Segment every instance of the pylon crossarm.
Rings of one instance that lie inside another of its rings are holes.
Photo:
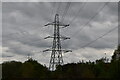
[[[49,23],[43,26],[53,25],[56,23],[53,22],[51,23]]]
[[[52,50],[49,49],[45,49],[47,50],[43,50],[43,52],[50,51]]]
[[[62,40],[71,39],[69,37],[65,37],[59,36],[61,37],[55,37],[57,38],[64,39]],[[56,38],[52,36],[47,36],[49,37],[45,37],[44,39],[51,38]]]
[[[51,38],[55,38],[51,36],[47,36],[49,37],[45,37],[44,39]]]
[[[67,25],[59,22],[58,24],[54,22],[50,23],[49,23],[43,26],[54,25],[64,26],[62,28],[69,26],[69,24],[67,24]]]
[[[56,50],[52,49],[45,49],[47,50],[43,50],[43,52],[50,51],[63,51],[64,53],[71,52],[73,51],[71,50],[62,50],[54,49]]]
[[[66,39],[70,39],[70,37],[61,36],[61,39],[66,40]]]
[[[57,14],[56,13],[54,21],[51,23],[46,24],[46,25],[44,26],[53,25],[54,29],[54,34],[55,35],[46,37],[43,39],[52,38],[53,38],[53,44],[52,48],[44,50],[43,52],[50,51],[52,51],[51,56],[49,67],[49,71],[50,70],[54,71],[56,69],[56,65],[60,65],[64,64],[62,56],[62,53],[73,52],[70,50],[64,50],[60,48],[62,48],[61,45],[61,40],[71,39],[69,37],[65,37],[60,35],[60,28],[64,28],[68,26],[69,26],[69,24],[67,25],[61,22],[59,22],[59,15]]]
[[[60,51],[60,50],[46,49],[46,50],[43,50],[43,52],[46,52],[46,51]],[[61,51],[63,51],[61,50]]]
[[[69,26],[69,24],[66,25],[66,24],[59,22],[59,24],[57,25],[65,27]]]
[[[64,53],[71,52],[73,51],[71,50],[63,50]]]
[[[69,26],[64,26],[60,28],[65,28]]]

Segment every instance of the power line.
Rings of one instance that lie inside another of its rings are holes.
[[[110,30],[106,33],[92,41],[81,47],[82,48],[86,49],[84,48],[86,47],[100,39],[107,35],[119,27],[117,26],[115,27],[114,28]],[[67,56],[66,58],[68,58]],[[76,57],[77,57],[77,56],[76,55]]]
[[[116,27],[110,30],[106,33],[92,41],[81,47],[82,48],[83,48],[93,43],[107,35],[111,32],[115,30],[115,29],[119,27],[117,25]]]
[[[75,33],[71,36],[75,36],[77,35],[75,34],[79,32],[85,27],[87,26],[85,25],[88,25],[99,13],[99,12],[103,10],[103,8],[110,2],[106,2],[103,6],[95,15],[90,18],[92,19],[89,19],[87,23],[81,27],[77,32],[76,30],[76,33]]]
[[[85,4],[81,7],[80,8],[78,11],[77,13],[79,13],[75,15],[74,19],[73,17],[72,19],[69,23],[69,24],[73,24],[71,23],[74,22],[74,21],[77,17],[78,15],[79,14],[80,14],[80,13],[83,9],[85,7],[86,3],[83,3]]]
[[[11,33],[4,36],[5,38],[8,38],[8,39],[5,40],[10,40],[13,39],[13,37],[12,36],[17,36],[17,37],[14,37],[14,39],[16,39],[21,42],[21,40],[22,38],[29,37],[29,39],[26,40],[30,40],[32,38],[32,36],[34,36],[35,34],[32,34],[33,35],[29,34],[29,32],[28,31],[26,31],[19,28],[18,30],[21,32]],[[43,40],[43,38],[39,38],[39,39],[37,39],[36,41],[33,42],[30,42],[30,43],[35,43],[37,41]],[[26,44],[24,43],[24,41],[22,40],[22,43]],[[20,37],[18,35],[23,35]],[[10,37],[11,36],[11,38]],[[21,30],[22,30],[22,31]],[[41,35],[40,35],[41,36]],[[8,37],[9,37],[9,38]]]
[[[53,5],[51,11],[52,13],[51,14],[51,19],[53,16],[52,15],[54,15],[56,12],[56,8],[57,2],[54,2],[50,3]],[[52,4],[52,3],[53,3],[54,4]]]
[[[63,13],[62,17],[61,18],[62,23],[63,22],[66,15],[70,7],[71,3],[72,2],[67,2],[67,4]]]
[[[101,36],[90,42],[81,47],[82,48],[86,49],[84,48],[86,47],[93,43],[102,38],[103,40],[103,37],[107,35],[119,27],[117,26],[107,32]],[[116,42],[115,44],[117,44]],[[112,43],[112,45],[113,45],[113,44]]]
[[[109,44],[113,45],[117,45],[118,43],[119,42],[115,43],[117,42],[113,42]],[[104,37],[100,39],[106,40]]]
[[[83,9],[85,7],[86,3],[82,4],[84,3],[81,4],[81,5],[82,7],[80,7],[77,13],[79,13],[75,15],[75,17],[73,17],[69,23],[70,26],[73,22],[74,22],[78,15],[79,14],[80,14],[80,13]],[[66,32],[66,31],[67,30],[63,31]],[[83,6],[82,5],[83,4]]]
[[[62,2],[58,2],[58,6],[55,14],[59,14],[60,13],[60,9],[61,5]]]

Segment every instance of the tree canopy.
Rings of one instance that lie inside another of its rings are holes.
[[[107,79],[111,78],[115,79],[120,78],[120,74],[119,76],[120,70],[120,59],[116,60],[114,56],[115,56],[115,51],[114,54],[112,57],[112,58],[111,62],[106,62],[106,59],[104,58],[100,58],[102,59],[97,60],[94,62],[83,62],[83,61],[76,63],[70,63],[63,65],[61,65],[57,66],[56,70],[54,71],[49,71],[47,67],[42,65],[35,60],[32,59],[32,58],[24,62],[25,63],[14,61],[10,61],[2,63],[2,80],[14,80],[11,78],[20,78],[22,80],[21,78],[34,78],[34,79],[36,78],[41,80],[42,79],[70,79],[68,80],[73,79],[90,78],[107,78]],[[117,50],[119,53],[120,51],[120,45]]]

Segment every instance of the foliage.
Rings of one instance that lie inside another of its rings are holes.
[[[49,71],[47,67],[42,65],[35,60],[31,59],[28,60],[23,63],[14,61],[8,62],[4,62],[2,65],[2,72],[3,72],[2,74],[3,80],[7,78],[31,78],[48,79],[53,78],[57,79],[61,79],[65,78],[65,79],[86,78],[107,78],[107,79],[109,78],[116,79],[120,78],[119,74],[120,72],[120,59],[117,60],[112,57],[112,61],[107,63],[105,58],[100,58],[102,59],[97,60],[94,62],[85,62],[81,61],[83,62],[74,63],[70,63],[60,66],[61,65],[57,66],[57,67],[55,71]],[[119,47],[118,46],[118,51],[120,51]]]

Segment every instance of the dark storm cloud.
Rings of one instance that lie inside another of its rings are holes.
[[[33,51],[37,50],[38,52],[43,50],[48,47],[48,48],[51,47],[52,43],[52,39],[44,40],[44,37],[51,35],[52,37],[53,33],[53,28],[52,26],[46,27],[44,27],[45,24],[53,21],[55,12],[56,12],[57,8],[59,3],[39,2],[32,3],[26,2],[19,2],[12,3],[6,2],[2,5],[3,27],[2,32],[3,30],[3,46],[9,48],[9,52],[12,53],[16,54],[21,55],[33,54]],[[76,54],[79,53],[79,49],[84,45],[94,40],[100,36],[107,32],[116,26],[117,26],[117,12],[118,14],[117,7],[117,3],[110,3],[107,5],[99,12],[100,8],[106,3],[100,3],[90,2],[92,3],[87,2],[82,11],[78,13],[79,9],[85,3],[81,3],[80,2],[76,3],[71,3],[70,9],[69,9],[67,14],[63,22],[69,23],[74,17],[76,17],[74,21],[72,23],[69,27],[65,29],[61,29],[61,35],[71,36],[71,39],[66,41],[62,41],[63,48],[67,49],[68,48],[72,49]],[[86,47],[94,48],[91,51],[108,48],[112,50],[115,46],[117,41],[117,30],[115,30],[105,37],[105,39],[98,40],[97,42]],[[85,25],[84,29],[80,31],[81,27],[89,21],[91,17],[95,15],[96,13],[100,13],[96,15],[96,16],[89,24]],[[64,11],[65,7],[67,3],[61,3],[60,8],[61,12],[60,13],[60,17]],[[90,57],[86,52],[86,55],[82,55],[78,56],[78,59],[73,59],[78,60],[80,56],[81,57],[92,58],[92,52]],[[42,59],[43,55],[42,55],[40,56],[39,56],[44,63],[44,59],[43,61]],[[75,55],[71,54],[70,56],[71,58]],[[78,14],[78,16],[75,16],[75,14]],[[49,57],[48,53],[46,57]],[[46,61],[45,61],[46,64],[48,62]],[[112,44],[110,43],[115,42]],[[95,55],[94,53],[93,56]]]

